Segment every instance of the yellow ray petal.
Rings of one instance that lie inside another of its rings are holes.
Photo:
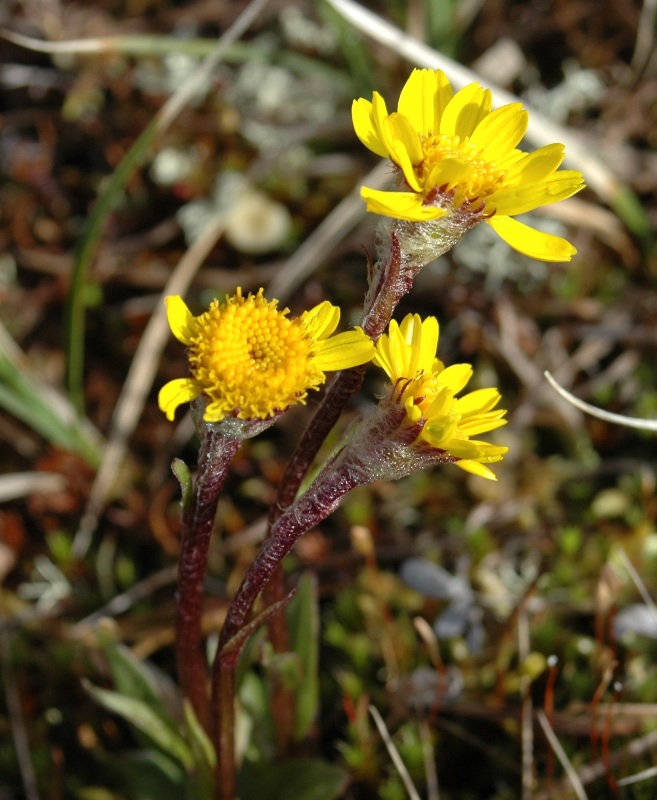
[[[426,429],[428,441],[434,441],[437,437],[442,438],[445,434],[445,420],[441,422],[439,418],[448,415],[453,406],[454,400],[453,392],[447,387],[443,386],[427,407],[423,407],[423,412],[430,425]],[[455,430],[456,420],[450,421],[450,431]]]
[[[486,209],[503,216],[513,216],[533,210],[541,206],[560,201],[573,195],[583,187],[583,179],[580,172],[568,170],[563,170],[555,173],[544,180],[533,183],[505,187],[486,198]]]
[[[499,461],[508,450],[506,446],[493,445],[487,442],[469,439],[460,439],[454,438],[445,443],[445,448],[455,457],[467,459],[472,459],[486,463],[493,463]]]
[[[352,107],[352,120],[355,132],[362,143],[373,152],[384,158],[388,157],[388,153],[380,137],[378,131],[374,125],[372,117],[372,103],[362,98],[353,102]]]
[[[382,96],[374,91],[372,101],[372,108],[371,115],[372,123],[383,148],[388,155],[395,149],[396,131],[391,125],[385,102]]]
[[[472,142],[487,151],[486,156],[491,160],[496,160],[500,157],[506,155],[509,150],[513,150],[521,140],[525,133],[528,122],[528,112],[522,108],[522,103],[515,103],[506,105],[491,112],[478,124],[471,137]]]
[[[336,306],[332,305],[329,301],[325,301],[302,314],[301,317],[305,328],[312,337],[318,340],[324,339],[330,336],[336,330],[340,317],[340,309]]]
[[[425,186],[439,187],[446,186],[449,190],[473,174],[473,167],[469,164],[459,160],[450,158],[445,158],[438,162],[432,169],[425,182]]]
[[[479,417],[474,417],[465,421],[462,420],[459,425],[459,431],[463,434],[469,437],[479,435],[494,430],[507,424],[507,420],[494,417],[497,415],[493,412]],[[503,410],[496,412],[498,416],[505,413]]]
[[[373,359],[373,363],[383,369],[394,384],[396,377],[393,377],[395,373],[395,366],[393,363],[390,347],[390,330],[397,324],[393,319],[389,326],[389,333],[382,335],[376,343],[375,352]]]
[[[345,369],[363,364],[372,359],[375,353],[374,345],[370,338],[359,328],[354,330],[341,333],[318,343],[318,350],[313,361],[320,371],[333,371]]]
[[[405,345],[403,332],[397,322],[393,320],[389,325],[387,349],[389,357],[392,373],[391,380],[396,381],[399,377],[412,378],[415,376],[408,373],[407,349]]]
[[[435,355],[437,350],[439,338],[439,325],[438,320],[434,317],[427,317],[422,322],[417,314],[418,319],[414,329],[413,351],[415,356],[414,365],[416,372],[424,372],[427,376],[431,375],[433,366],[436,359]]]
[[[391,148],[389,152],[396,155],[402,149],[407,152],[410,162],[417,165],[423,159],[424,155],[418,131],[404,115],[395,112],[388,117],[386,121],[390,132],[391,142]]]
[[[441,121],[445,110],[454,95],[454,91],[446,75],[440,70],[436,70],[436,92],[434,100],[434,115],[435,121],[432,130],[433,133],[439,133]]]
[[[173,421],[175,416],[175,411],[179,405],[189,402],[199,396],[202,391],[200,384],[196,381],[187,378],[171,380],[161,388],[158,395],[158,403],[160,410],[164,412],[169,421]]]
[[[525,155],[508,168],[507,179],[510,184],[521,183],[530,183],[542,181],[555,172],[561,164],[565,155],[565,146],[559,143],[555,143],[541,148],[531,153]]]
[[[451,365],[447,367],[440,373],[439,378],[440,382],[449,387],[452,392],[456,394],[462,390],[468,382],[472,376],[473,370],[471,365],[465,363]]]
[[[442,97],[445,91],[445,86],[449,87],[449,95],[451,99],[451,86],[442,72],[425,69],[414,69],[401,92],[398,107],[399,112],[409,119],[416,131],[425,136],[438,130],[440,118],[444,104],[437,117],[437,109],[436,100]]]
[[[461,138],[472,135],[477,126],[490,111],[492,104],[492,97],[489,90],[485,90],[477,83],[473,83],[456,93],[445,108],[440,124],[440,133],[448,137],[457,136]]]
[[[573,255],[577,252],[576,248],[563,238],[538,231],[525,224],[506,216],[496,215],[486,221],[506,243],[519,252],[530,257],[543,261],[560,262],[570,261]]]
[[[475,461],[464,459],[455,462],[455,465],[467,472],[489,480],[498,481],[497,476],[485,465]]]
[[[421,221],[443,217],[448,212],[436,207],[423,205],[421,196],[413,192],[391,192],[371,189],[367,187],[361,187],[361,195],[366,202],[367,211],[408,221]]]
[[[501,396],[498,390],[493,388],[486,388],[470,392],[456,401],[456,410],[463,417],[473,414],[477,414],[492,410],[500,400]]]
[[[195,329],[195,318],[191,313],[181,297],[177,296],[169,296],[165,299],[168,323],[174,336],[182,343],[189,346],[194,335]]]
[[[436,87],[436,76],[432,70],[424,69],[415,69],[401,91],[398,107],[400,113],[404,114],[419,133],[426,136],[433,128],[435,119],[434,110],[434,102]]]

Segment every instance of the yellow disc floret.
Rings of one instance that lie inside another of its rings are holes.
[[[481,202],[498,189],[503,187],[507,174],[506,170],[499,168],[497,162],[488,158],[485,150],[475,144],[468,137],[433,135],[421,138],[424,157],[417,170],[421,184],[430,190],[436,187],[436,181],[440,179],[440,172],[445,162],[454,161],[465,167],[457,180],[451,187],[447,181],[445,187],[453,192],[452,204],[456,206],[467,203]]]
[[[178,406],[202,395],[206,399],[204,420],[215,423],[230,415],[244,420],[268,418],[296,403],[304,403],[309,389],[317,389],[325,380],[325,370],[342,369],[364,363],[372,357],[375,348],[368,337],[359,329],[332,336],[339,320],[339,309],[326,302],[296,318],[290,318],[288,309],[278,310],[277,300],[265,300],[262,288],[257,294],[244,297],[240,289],[222,303],[215,300],[204,314],[194,318],[180,297],[167,297],[168,320],[174,335],[187,346],[190,377],[171,381],[162,388],[159,397],[160,407],[171,420]]]
[[[277,301],[267,301],[260,293],[243,298],[240,292],[223,304],[213,301],[208,311],[196,319],[197,332],[191,341],[189,361],[192,374],[203,385],[210,400],[206,410],[206,417],[218,419],[232,413],[241,419],[266,418],[294,403],[305,400],[308,389],[318,387],[326,378],[313,362],[314,342],[306,332],[301,319],[289,320],[287,309],[277,310]]]

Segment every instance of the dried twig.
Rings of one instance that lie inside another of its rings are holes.
[[[420,796],[414,786],[406,768],[391,738],[384,721],[379,712],[373,705],[369,705],[369,711],[375,723],[393,763],[397,770],[411,800],[420,800]]]
[[[587,796],[580,779],[577,773],[561,745],[544,712],[538,711],[537,718],[547,739],[565,771],[578,800],[587,800]]]
[[[557,392],[565,399],[574,406],[590,415],[608,422],[628,427],[657,432],[657,420],[650,420],[630,417],[609,412],[591,405],[581,400],[560,386],[549,371],[545,371],[544,376]]]

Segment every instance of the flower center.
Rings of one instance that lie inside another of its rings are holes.
[[[219,418],[232,413],[242,419],[266,418],[295,402],[302,402],[309,388],[314,388],[324,381],[324,375],[313,363],[314,343],[300,319],[287,319],[288,310],[278,311],[276,300],[268,301],[259,294],[243,298],[240,291],[224,303],[213,302],[208,311],[196,319],[196,332],[191,344],[189,359],[192,375],[201,385],[210,402],[205,416]]]
[[[456,193],[453,205],[459,205],[464,202],[484,199],[503,185],[507,174],[505,170],[499,168],[496,162],[485,157],[483,149],[472,143],[468,137],[437,135],[431,134],[421,139],[424,157],[418,168],[420,180],[425,181],[439,164],[446,160],[451,160],[467,165],[469,169],[466,175],[460,175],[454,186]],[[430,190],[436,184],[430,180],[426,186]]]
[[[417,423],[421,418],[431,419],[432,427],[434,431],[438,428],[451,436],[457,432],[460,416],[454,409],[454,394],[449,387],[442,383],[438,375],[426,377],[420,375],[403,387],[399,399],[404,403],[408,419],[413,423]]]

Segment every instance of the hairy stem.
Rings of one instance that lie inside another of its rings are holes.
[[[301,536],[327,517],[339,504],[344,496],[356,486],[369,482],[370,478],[362,464],[354,457],[331,463],[325,468],[309,489],[281,514],[272,527],[270,533],[246,573],[229,609],[220,637],[219,650],[246,624],[256,599],[269,581],[286,555]]]
[[[217,670],[213,676],[213,693],[217,693],[216,703],[217,707],[214,716],[216,730],[214,734],[217,745],[217,765],[215,794],[216,800],[234,800],[236,793],[236,768],[234,722],[235,684],[235,666],[232,664],[224,666],[217,658]]]
[[[367,478],[360,465],[343,463],[333,469],[327,468],[318,477],[311,488],[278,518],[244,577],[230,606],[220,636],[218,650],[213,666],[212,678],[213,717],[217,728],[214,733],[218,751],[216,800],[232,800],[235,783],[234,740],[234,675],[240,653],[243,645],[227,647],[235,637],[245,630],[257,597],[276,572],[285,556],[301,536],[333,511],[348,492],[357,485],[366,482]],[[279,616],[281,611],[271,613]]]
[[[182,540],[178,574],[176,618],[176,662],[182,694],[188,697],[197,716],[206,729],[210,731],[210,718],[207,689],[207,672],[203,648],[202,623],[203,597],[203,584],[206,568],[208,549],[213,529],[218,501],[232,457],[241,444],[241,439],[223,435],[209,428],[204,428],[197,475],[192,497],[183,509],[182,522]]]
[[[287,466],[279,485],[277,497],[270,511],[268,538],[276,521],[293,502],[301,484],[320,448],[337,422],[344,408],[361,386],[367,366],[363,365],[338,372],[328,386],[319,407],[304,432]],[[390,252],[384,266],[378,264],[371,268],[373,274],[363,313],[363,330],[376,342],[387,326],[400,299],[410,287],[410,283],[404,283],[400,292],[401,257],[396,238],[392,235]],[[271,685],[271,710],[276,723],[276,744],[279,755],[284,755],[289,749],[293,733],[295,700],[294,693],[280,686]],[[288,636],[285,618],[279,613],[268,622],[268,636],[276,653],[288,651]],[[265,602],[270,605],[285,596],[284,572],[280,563],[274,570],[264,590]]]
[[[283,511],[292,503],[305,476],[320,448],[339,418],[345,406],[361,386],[367,365],[363,365],[338,372],[329,385],[317,409],[303,434],[280,482],[277,499],[270,514],[270,523],[273,524]],[[386,328],[399,301],[410,288],[412,281],[400,281],[401,257],[396,237],[392,233],[390,250],[385,263],[371,267],[372,275],[363,313],[363,331],[374,340],[378,340]]]

